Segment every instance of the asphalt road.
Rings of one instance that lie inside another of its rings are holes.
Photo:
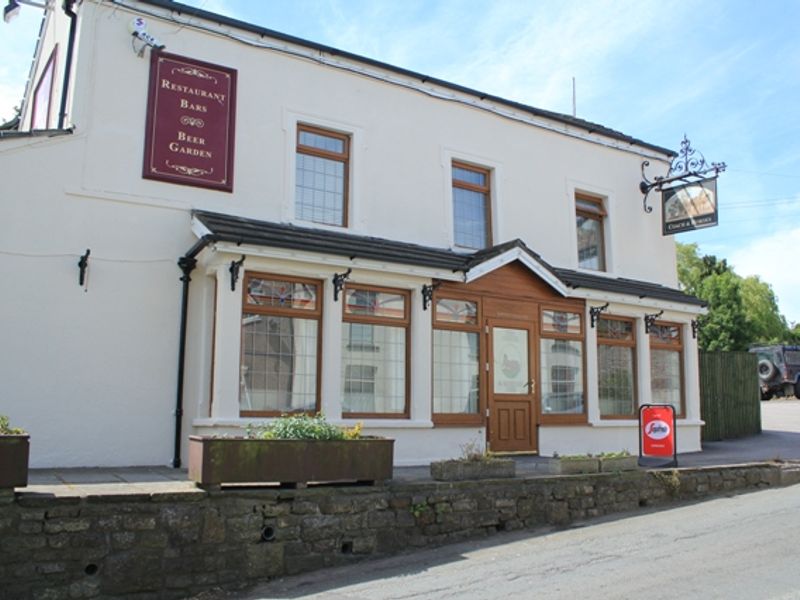
[[[465,543],[278,580],[262,586],[248,594],[236,595],[240,600],[294,599],[365,600],[512,599],[673,599],[800,599],[800,572],[798,544],[800,539],[800,485],[722,498],[660,511],[596,520],[564,530],[506,534],[478,542]]]

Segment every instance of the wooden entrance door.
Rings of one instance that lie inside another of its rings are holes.
[[[486,324],[488,360],[489,449],[494,452],[534,452],[538,450],[536,425],[535,342],[536,338],[534,324],[527,322],[488,319]]]

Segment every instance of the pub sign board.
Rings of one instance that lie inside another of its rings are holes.
[[[710,178],[673,187],[662,190],[662,234],[666,236],[686,231],[716,226],[718,221],[716,178]]]
[[[143,177],[174,183],[221,190],[229,192],[233,191],[233,172],[237,70],[159,51],[153,51],[151,57],[144,158]]]
[[[645,404],[640,407],[639,414],[639,435],[640,443],[638,465],[648,467],[668,467],[677,466],[676,424],[675,411],[673,405],[655,404]]]

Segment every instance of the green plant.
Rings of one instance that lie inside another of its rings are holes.
[[[631,456],[630,452],[626,449],[620,451],[614,452],[603,452],[598,455],[599,458],[616,458],[627,457]]]
[[[668,471],[653,471],[652,475],[662,486],[670,496],[675,497],[679,494],[681,482],[677,470],[673,469]]]
[[[460,446],[461,454],[458,460],[469,462],[479,462],[491,460],[494,458],[482,448],[478,440],[472,440]]]
[[[425,513],[431,509],[428,504],[424,502],[421,503],[412,504],[410,508],[411,514],[416,518],[418,518]]]
[[[10,426],[9,418],[5,415],[0,415],[0,435],[19,435],[27,433],[23,429]]]
[[[359,423],[351,428],[341,428],[326,421],[322,412],[312,416],[305,414],[284,415],[263,427],[248,425],[246,429],[245,436],[250,439],[282,439],[305,440],[332,440],[359,439],[363,424]]]

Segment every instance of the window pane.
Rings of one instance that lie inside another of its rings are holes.
[[[311,147],[326,151],[343,154],[345,151],[345,143],[343,139],[336,137],[323,135],[319,133],[302,130],[299,133],[299,144]]]
[[[298,153],[296,159],[296,179],[295,206],[297,218],[324,224],[337,225],[344,225],[345,163],[341,161]]]
[[[246,300],[247,304],[253,305],[306,310],[316,310],[317,286],[313,284],[286,281],[273,279],[249,278]]]
[[[456,245],[468,248],[480,249],[485,247],[487,243],[486,204],[488,198],[484,193],[458,188],[453,188],[454,226],[454,235]]]
[[[528,337],[528,330],[495,327],[492,331],[492,350],[494,367],[493,372],[494,392],[504,394],[518,394],[525,395],[529,394],[528,382],[530,381],[529,372]]]
[[[435,316],[436,321],[451,323],[472,324],[477,324],[477,303],[469,301],[448,299],[439,299],[436,301]]]
[[[405,329],[398,327],[352,323],[343,323],[342,366],[342,407],[344,413],[364,413],[401,414],[405,412],[406,396],[406,342]],[[363,341],[365,337],[372,339],[368,350]]]
[[[461,181],[478,186],[485,187],[487,177],[485,172],[462,168],[461,167],[453,166],[452,171],[453,180]]]
[[[542,315],[542,332],[549,332],[571,334],[581,334],[581,323],[579,313],[561,311],[543,310]]]
[[[599,200],[595,201],[580,198],[576,198],[575,202],[576,204],[576,209],[583,212],[586,212],[598,215],[603,215],[604,211],[602,207],[602,201]]]
[[[240,381],[240,410],[245,411],[265,411],[278,412],[313,411],[316,405],[317,357],[317,332],[318,324],[316,320],[260,315],[244,314],[242,320],[242,353]]]
[[[479,335],[475,332],[469,332],[434,330],[433,351],[433,412],[438,413],[476,414],[478,410],[479,384]]]
[[[671,325],[653,324],[650,329],[650,338],[653,343],[676,345],[680,345],[680,327],[676,325]]]
[[[355,289],[345,289],[345,314],[369,316],[398,319],[405,319],[405,296],[397,293]]]
[[[576,217],[578,248],[578,261],[579,267],[596,270],[605,270],[602,230],[602,220],[594,219],[578,214]]]
[[[598,320],[597,329],[597,334],[598,338],[625,341],[634,341],[633,325],[633,321],[601,318]]]
[[[634,387],[633,354],[633,347],[598,345],[598,365],[600,412],[602,416],[635,416],[636,412]]]
[[[561,340],[540,339],[541,373],[540,377],[542,410],[544,414],[567,413],[584,413],[582,342]]]
[[[676,415],[681,413],[681,381],[680,352],[661,349],[651,349],[651,380],[652,402],[658,404],[671,404],[675,409]]]

